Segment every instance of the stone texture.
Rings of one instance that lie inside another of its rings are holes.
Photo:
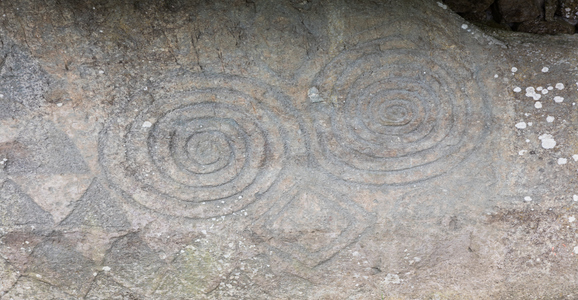
[[[482,12],[488,9],[495,0],[485,0],[481,1],[469,0],[445,0],[444,3],[450,8],[454,11],[459,13]]]
[[[49,83],[49,77],[46,72],[42,70],[36,59],[34,59],[26,49],[14,43],[9,39],[2,38],[0,45],[0,79],[3,83],[0,87],[0,119],[12,118],[21,116],[28,112],[34,111],[40,108],[44,103],[44,96],[47,91]]]
[[[517,0],[497,0],[498,12],[500,13],[500,17],[506,22],[518,22],[531,21],[539,18],[541,15],[540,7],[538,6],[537,2],[533,1]]]
[[[519,25],[517,29],[518,31],[537,34],[574,34],[575,30],[574,26],[562,20],[552,21],[554,22],[549,22],[538,20],[533,21],[524,22]]]
[[[62,226],[77,228],[82,226],[102,228],[106,230],[119,230],[128,229],[129,223],[118,200],[107,191],[97,179],[94,179],[92,183],[86,191],[84,195],[79,199],[73,212],[59,224]]]
[[[476,27],[438,1],[227,1],[51,1],[20,0],[0,2],[1,90],[5,95],[0,101],[0,299],[576,299],[578,171],[576,36],[543,36]],[[535,12],[519,14],[539,18]]]
[[[572,0],[559,0],[559,4],[557,8],[557,14],[567,19],[571,19],[573,20],[578,19],[578,1]]]
[[[544,3],[544,17],[545,21],[550,22],[554,21],[554,16],[558,8],[559,2],[559,0],[546,0]]]
[[[57,129],[53,123],[44,120],[40,118],[34,118],[20,133],[19,138],[9,145],[9,152],[7,156],[6,168],[7,174],[25,174],[29,173],[44,174],[60,174],[65,173],[80,174],[88,172],[88,167],[73,142],[69,139],[65,133]]]
[[[16,183],[10,180],[6,180],[0,184],[0,226],[4,227],[21,226],[29,225],[31,229],[33,226],[44,227],[50,227],[53,223],[52,216],[35,203],[28,195],[24,194]]]

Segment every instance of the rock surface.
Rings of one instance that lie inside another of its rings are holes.
[[[577,55],[578,38],[570,35],[544,36],[475,27],[440,2],[420,1],[256,1],[45,1],[0,1],[0,264],[0,299],[575,299],[578,295],[578,224],[578,154]],[[520,22],[541,16],[532,10],[513,14]]]
[[[496,0],[497,6],[502,19],[506,22],[510,23],[511,22],[518,23],[516,22],[532,21],[539,18],[541,14],[540,8],[536,1],[518,0]]]
[[[549,22],[538,20],[521,23],[517,28],[518,31],[523,32],[538,34],[548,34],[552,35],[559,34],[574,34],[575,30],[574,26],[562,20]]]
[[[448,5],[449,8],[456,12],[461,13],[471,13],[469,12],[475,13],[482,12],[488,9],[495,0],[484,0],[480,1],[472,0],[445,0],[444,3]]]

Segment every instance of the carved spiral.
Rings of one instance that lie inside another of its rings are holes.
[[[270,88],[238,77],[205,76],[195,76],[187,81],[191,84],[177,91],[161,94],[156,100],[147,102],[144,94],[121,106],[120,118],[109,122],[101,135],[100,144],[100,160],[110,181],[127,197],[153,210],[171,215],[195,218],[205,218],[226,215],[246,207],[274,184],[284,164],[288,138],[283,127],[287,122],[283,120],[291,116],[286,97]]]
[[[377,185],[397,185],[421,181],[447,172],[464,160],[486,136],[488,130],[489,110],[476,73],[446,49],[442,51],[422,51],[416,43],[391,38],[371,42],[354,49],[343,52],[327,65],[313,82],[323,96],[324,102],[310,104],[315,146],[314,153],[321,166],[331,173],[347,181]]]

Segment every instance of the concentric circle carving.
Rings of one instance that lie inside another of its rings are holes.
[[[176,90],[161,94],[153,101],[146,102],[146,95],[141,95],[122,105],[120,117],[108,123],[100,138],[100,160],[111,183],[122,191],[124,195],[150,209],[171,215],[194,218],[203,218],[226,215],[244,208],[273,185],[283,167],[289,138],[283,126],[290,125],[286,119],[292,115],[285,95],[270,88],[239,77],[203,76],[192,76],[183,87],[170,87]]]
[[[357,48],[343,52],[327,65],[313,82],[323,96],[324,102],[310,104],[315,146],[314,153],[321,166],[333,174],[347,181],[375,185],[397,185],[421,181],[444,173],[460,164],[480,143],[487,134],[490,115],[487,101],[475,70],[462,62],[454,52],[447,49],[436,51],[423,51],[415,42],[392,39],[384,39],[365,44]]]

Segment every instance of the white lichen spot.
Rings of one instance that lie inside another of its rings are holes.
[[[152,126],[152,123],[148,121],[144,121],[146,122],[143,122],[142,127],[144,128],[148,128]]]
[[[555,117],[551,116],[547,116],[546,120],[548,123],[552,123],[555,119]]]
[[[528,201],[526,202],[532,201],[532,198],[529,196],[525,196],[524,199],[524,201]]]
[[[100,74],[104,74],[105,72],[103,70],[99,70],[98,74],[99,73]]]
[[[565,89],[564,88],[564,84],[562,83],[558,83],[554,86],[559,90]]]
[[[533,87],[527,87],[526,90],[526,96],[529,97],[533,98],[535,100],[539,100],[541,98],[541,94],[537,93],[536,94],[536,89]]]
[[[569,222],[571,223],[577,220],[576,219],[574,216],[570,216],[568,219]]]
[[[520,87],[516,87],[512,90],[517,93],[521,92],[521,88]]]
[[[545,73],[548,72],[549,72],[549,68],[547,67],[543,67],[541,71]]]
[[[63,105],[63,103],[57,103],[57,105],[56,103],[57,107],[62,107]]]
[[[498,78],[499,76],[500,75],[496,74],[495,73],[494,78]]]
[[[398,275],[394,274],[392,274],[388,273],[384,280],[384,283],[387,284],[400,284],[401,282],[401,281]]]
[[[545,95],[546,93],[547,95],[549,91],[546,89],[544,89],[540,92]]]
[[[310,101],[314,103],[321,102],[323,101],[323,99],[319,94],[319,92],[317,88],[315,87],[311,87],[308,91],[308,97]]]
[[[2,94],[0,94],[0,98],[4,98],[4,95]]]
[[[538,101],[536,101],[534,106],[536,106],[534,107],[538,109],[542,108],[542,103]]]
[[[522,156],[529,151],[525,150],[521,150],[517,153],[521,156]]]
[[[441,2],[437,2],[438,6],[445,10],[446,8],[447,10],[447,5],[445,5],[445,4]]]
[[[516,72],[519,70],[515,67],[512,67],[511,70],[511,72],[515,73]]]
[[[575,160],[573,161],[578,161],[578,154],[576,154],[571,157]]]
[[[556,141],[554,140],[552,135],[548,134],[544,134],[538,137],[541,141],[541,146],[545,149],[551,149],[555,147],[556,145]]]
[[[544,88],[540,86],[536,88],[536,91],[542,91],[543,89]]]
[[[578,195],[573,195],[573,201],[578,201]]]
[[[112,269],[111,268],[107,266],[104,266],[102,269],[103,271],[108,272]]]
[[[563,102],[564,98],[559,96],[555,96],[554,99],[554,100],[556,103],[560,103]]]
[[[462,23],[461,28],[465,30],[466,28],[467,30],[468,26],[467,24],[463,24]]]
[[[547,89],[551,91],[551,90],[555,89],[551,86],[548,86]]]
[[[568,162],[566,158],[558,158],[557,163],[560,165],[568,164],[566,163]]]
[[[525,129],[527,124],[524,122],[520,122],[516,124],[515,123],[515,127],[519,129]]]

